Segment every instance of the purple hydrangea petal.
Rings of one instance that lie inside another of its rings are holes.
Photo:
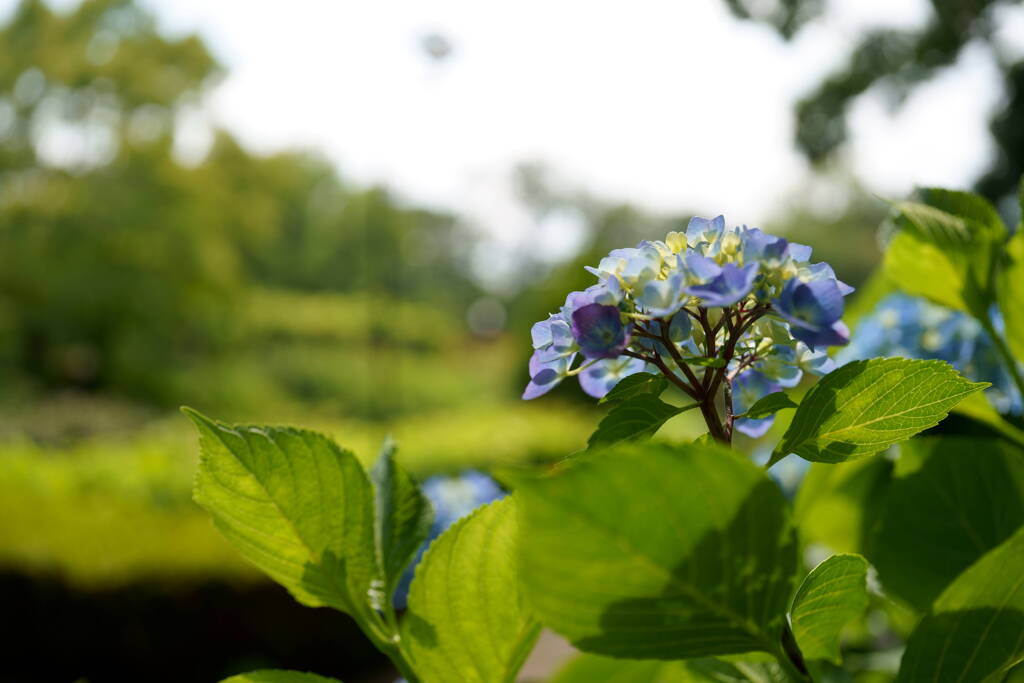
[[[626,357],[601,360],[579,374],[580,387],[589,395],[595,398],[602,398],[622,379],[627,376],[645,371],[646,364],[643,360]]]
[[[799,328],[813,332],[824,330],[841,318],[843,311],[843,296],[834,280],[813,280],[807,283],[795,278],[787,282],[775,304],[776,311],[787,320],[794,329]]]
[[[709,242],[713,241],[724,232],[725,226],[724,216],[720,215],[712,219],[708,219],[700,217],[692,217],[689,222],[686,231],[687,240],[691,245],[702,241]]]
[[[758,438],[764,435],[770,428],[774,422],[775,416],[773,415],[767,417],[758,419],[744,418],[737,418],[734,422],[734,429],[752,438]]]
[[[789,243],[787,253],[788,256],[797,262],[806,262],[811,258],[812,250],[810,246],[797,243]]]
[[[701,298],[704,307],[726,307],[738,302],[749,294],[758,275],[759,266],[756,262],[740,268],[730,263],[722,267],[719,275],[706,283],[683,289],[687,293]]]
[[[589,359],[618,357],[629,344],[631,336],[627,327],[623,325],[618,307],[590,304],[575,311],[572,315],[572,334],[584,356]]]
[[[781,390],[782,386],[757,370],[747,370],[732,380],[733,398],[733,410],[735,414],[741,414],[747,411],[761,398],[767,395]],[[771,426],[775,416],[757,419],[739,418],[734,423],[735,429],[754,438],[761,437]]]
[[[716,277],[720,274],[722,269],[715,261],[691,250],[685,255],[685,261],[687,269],[701,282],[706,282]]]

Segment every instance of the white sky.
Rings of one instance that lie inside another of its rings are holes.
[[[733,20],[720,0],[637,0],[627,3],[598,0],[519,0],[499,3],[476,0],[291,0],[287,3],[246,0],[143,0],[172,32],[199,30],[230,72],[213,94],[207,115],[240,135],[251,147],[266,151],[293,144],[315,148],[337,162],[343,174],[359,181],[382,181],[412,200],[458,210],[489,226],[494,234],[522,234],[523,215],[512,210],[507,172],[518,161],[543,161],[572,183],[606,197],[629,200],[653,209],[722,212],[734,222],[761,223],[806,174],[806,165],[792,147],[793,102],[842,59],[864,26],[918,26],[928,14],[927,0],[831,0],[828,22],[803,31],[796,43],[786,44],[766,28]],[[868,96],[852,112],[853,139],[849,157],[854,170],[879,194],[897,195],[919,184],[964,186],[983,168],[991,153],[985,131],[987,114],[996,103],[996,73],[984,49],[970,49],[956,67],[918,91],[895,118],[880,95]],[[454,45],[453,55],[441,64],[426,59],[419,40],[436,30]],[[1001,24],[1003,41],[1024,51],[1024,12],[1012,9]]]

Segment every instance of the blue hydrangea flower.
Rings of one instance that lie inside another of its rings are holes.
[[[679,390],[699,400],[711,387],[717,392],[730,375],[745,369],[735,380],[737,413],[760,392],[795,386],[805,374],[823,375],[835,366],[822,347],[846,344],[850,333],[842,321],[843,297],[853,290],[838,279],[828,263],[810,263],[811,248],[746,226],[728,228],[722,215],[712,219],[693,217],[685,233],[673,232],[661,240],[642,241],[635,247],[614,250],[588,270],[597,277],[597,283],[582,292],[572,292],[557,313],[531,329],[535,353],[530,363],[530,381],[523,396],[529,399],[547,392],[565,377],[578,375],[584,392],[603,397],[623,376],[644,370],[662,372]],[[771,420],[740,420],[736,428],[751,434],[767,428]],[[688,361],[709,356],[720,362]]]
[[[849,337],[849,330],[840,319],[844,308],[842,293],[835,280],[814,280],[807,283],[795,278],[788,281],[784,287],[779,298],[774,302],[775,310],[790,323],[791,331],[794,337],[808,345],[813,350],[816,346],[838,345],[847,344]]]
[[[595,398],[602,398],[624,377],[645,371],[647,365],[643,360],[622,356],[623,357],[600,360],[586,368],[579,376],[579,381],[582,388],[586,393]]]
[[[1019,415],[1022,411],[1022,400],[992,341],[977,322],[969,316],[931,303],[923,299],[902,294],[892,294],[879,302],[875,309],[861,320],[852,336],[850,345],[837,354],[836,360],[840,363],[870,357],[902,357],[943,360],[950,363],[971,380],[991,382],[993,386],[984,393],[999,412]]]
[[[752,290],[758,274],[758,263],[752,263],[741,268],[732,263],[720,266],[711,259],[692,252],[686,256],[686,262],[691,271],[702,283],[684,288],[685,293],[701,298],[706,307],[725,307],[736,303],[747,296]]]
[[[544,350],[537,350],[531,357],[529,363],[530,380],[521,398],[527,400],[536,398],[548,392],[556,386],[567,376],[572,363],[575,358],[575,354],[563,357],[559,357],[545,361],[543,356]]]
[[[416,556],[407,569],[395,592],[394,603],[397,608],[404,608],[416,565],[420,562],[429,544],[455,522],[469,514],[482,505],[504,497],[506,493],[492,478],[481,472],[469,470],[455,476],[439,475],[428,478],[422,484],[422,490],[432,505],[434,512],[434,518],[426,540],[419,549]]]
[[[618,357],[629,344],[631,337],[629,328],[622,324],[620,312],[617,307],[598,304],[590,304],[577,309],[572,316],[572,334],[584,357],[590,359]]]
[[[763,397],[782,390],[782,386],[778,383],[771,380],[761,372],[754,370],[747,370],[738,375],[732,382],[734,410],[736,414],[744,413]],[[756,419],[746,418],[735,419],[734,427],[736,430],[753,438],[763,436],[774,422],[774,415],[763,418]]]

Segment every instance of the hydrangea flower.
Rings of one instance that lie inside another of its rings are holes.
[[[430,543],[455,522],[469,514],[482,505],[504,497],[506,493],[490,476],[477,471],[469,470],[456,475],[435,475],[422,482],[422,490],[432,505],[434,512],[434,517],[426,540],[421,546],[403,576],[395,592],[394,601],[396,607],[404,608],[415,569]]]
[[[859,322],[848,347],[836,355],[839,362],[875,357],[902,357],[944,360],[973,381],[986,381],[994,385],[984,393],[1000,413],[1022,414],[1022,399],[993,343],[977,321],[966,314],[933,304],[923,299],[902,294],[893,294],[880,301],[873,311]],[[994,310],[997,327],[1001,319]]]
[[[782,390],[782,386],[779,382],[770,380],[767,375],[755,370],[745,370],[732,380],[733,390],[734,411],[738,414],[743,414],[748,410],[759,400],[768,395]],[[774,415],[757,419],[749,418],[738,418],[735,422],[736,430],[754,438],[764,435],[774,422]]]
[[[726,402],[725,420],[717,431],[709,421],[714,436],[728,440],[734,428],[750,433],[767,428],[771,418],[755,421],[735,418],[757,392],[776,387],[780,389],[795,386],[806,373],[821,375],[835,367],[824,348],[848,343],[849,332],[842,320],[844,297],[854,290],[837,279],[828,263],[811,263],[812,248],[745,226],[728,228],[723,216],[691,219],[684,233],[670,232],[664,240],[641,242],[634,248],[615,249],[589,270],[598,281],[582,292],[572,292],[560,310],[532,327],[534,354],[530,362],[530,381],[522,397],[529,399],[542,395],[566,378],[577,376],[585,392],[596,397],[604,396],[622,378],[641,371],[660,372],[684,392],[702,404],[706,419],[715,414],[719,391]]]

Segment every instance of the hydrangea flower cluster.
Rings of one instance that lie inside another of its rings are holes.
[[[1006,414],[1022,414],[1022,398],[995,345],[976,320],[966,314],[933,304],[923,299],[902,294],[891,294],[877,304],[873,311],[859,322],[850,344],[837,355],[837,361],[844,362],[871,357],[901,357],[944,360],[972,380],[990,382],[993,386],[984,393],[999,412]],[[997,308],[992,316],[999,330],[1002,321]]]
[[[570,293],[560,310],[531,328],[534,351],[529,364],[530,381],[522,397],[529,400],[545,394],[567,377],[577,376],[585,393],[602,398],[624,377],[641,372],[661,373],[699,403],[714,437],[729,441],[733,428],[755,437],[765,433],[774,417],[754,419],[737,418],[762,396],[799,383],[803,373],[824,374],[834,366],[822,348],[847,343],[850,331],[842,321],[844,297],[854,290],[838,279],[828,263],[811,263],[811,248],[746,226],[727,228],[722,215],[712,219],[692,217],[685,233],[671,232],[664,241],[642,241],[636,248],[615,249],[596,266],[587,268],[599,281],[584,291]],[[720,388],[724,395],[725,423],[718,420],[716,402]]]

